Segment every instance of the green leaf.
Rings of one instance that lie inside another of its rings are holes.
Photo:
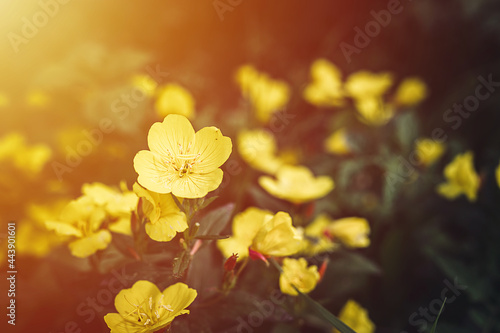
[[[265,209],[276,212],[279,211],[288,211],[289,207],[285,201],[273,197],[259,187],[255,186],[251,186],[248,191],[255,202],[256,206],[262,208],[260,209]]]
[[[217,208],[207,213],[201,220],[199,229],[196,238],[203,239],[199,237],[219,235],[221,231],[225,228],[231,217],[235,206],[234,203],[230,203],[223,206]]]
[[[396,119],[396,130],[398,139],[400,144],[404,151],[409,151],[412,147],[413,142],[417,138],[418,134],[418,121],[415,116],[413,112],[407,112],[399,115]]]
[[[173,195],[171,195],[174,201],[180,210],[187,215],[188,215],[188,213],[185,208],[184,205],[180,202],[176,196],[172,194]]]
[[[302,298],[308,306],[313,312],[315,316],[326,321],[332,325],[342,333],[357,333],[339,319],[320,304],[312,299],[307,295],[301,292],[294,286],[293,286],[298,293],[300,298]]]
[[[174,259],[173,271],[173,275],[176,277],[181,277],[187,269],[188,268],[191,261],[192,257],[188,251],[183,251],[180,255],[180,256]]]
[[[197,210],[201,210],[205,208],[218,198],[220,196],[215,196],[208,198],[202,197],[204,198],[199,199],[199,201],[197,204]]]
[[[348,188],[351,184],[353,175],[363,169],[367,164],[365,160],[359,159],[349,160],[344,162],[339,166],[339,170],[338,175],[336,181],[336,185],[340,188]]]
[[[445,297],[443,301],[442,305],[434,323],[431,329],[430,333],[435,333],[436,331],[437,324],[440,316],[442,312],[447,299],[447,297]]]

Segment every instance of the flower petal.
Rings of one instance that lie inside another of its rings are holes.
[[[120,314],[116,313],[109,313],[104,316],[105,322],[110,329],[112,333],[120,333],[124,332],[131,333],[138,333],[142,331],[142,327],[124,319]]]
[[[195,134],[195,138],[193,152],[194,156],[200,154],[200,156],[196,158],[198,162],[193,169],[193,172],[200,173],[208,173],[220,167],[230,156],[232,149],[232,143],[230,138],[222,135],[221,131],[215,127],[204,127]]]
[[[215,190],[219,186],[222,181],[223,175],[223,171],[218,168],[211,172],[206,174],[196,174],[192,173],[184,177],[180,178],[174,179],[171,186],[173,194],[178,197],[185,198],[199,198],[205,196],[209,192]]]
[[[148,138],[148,145],[151,151],[163,155],[168,156],[178,154],[182,150],[185,154],[187,149],[192,142],[195,135],[194,129],[188,119],[184,116],[175,114],[171,114],[166,116],[163,122],[153,124],[149,131]]]
[[[197,295],[197,290],[190,288],[185,284],[180,282],[175,284],[168,287],[163,291],[164,299],[163,303],[168,306],[169,304],[173,310],[172,312],[167,312],[162,319],[163,322],[167,317],[167,321],[171,321],[177,316],[182,314],[189,313],[189,310],[184,309],[187,307],[193,302]]]
[[[161,293],[157,286],[151,282],[146,280],[139,280],[130,288],[121,290],[115,298],[115,306],[120,315],[125,317],[135,310],[137,305],[138,306],[146,304],[146,308],[149,300],[149,297],[153,297],[154,301],[160,297]]]
[[[143,150],[143,151],[138,152],[134,158],[134,168],[138,174],[138,183],[147,189],[159,193],[170,193],[171,189],[170,182],[168,182],[169,169],[162,160],[160,156],[150,151]]]
[[[248,249],[252,241],[245,238],[239,238],[234,236],[226,239],[222,239],[217,241],[217,246],[222,253],[225,258],[229,258],[233,253],[237,253],[238,255],[237,261],[239,261],[249,256],[249,251]]]
[[[55,221],[46,221],[45,224],[46,228],[50,230],[54,230],[57,234],[62,235],[67,235],[80,237],[82,236],[82,232],[80,230],[73,226],[67,223]]]
[[[147,223],[145,226],[145,231],[153,240],[166,242],[171,240],[176,236],[177,232],[181,232],[187,229],[188,227],[185,214],[181,212],[176,212],[178,213],[173,213],[163,216],[157,221],[154,223]]]
[[[107,230],[100,230],[100,231],[89,236],[84,238],[79,239],[69,244],[69,247],[73,255],[80,258],[84,258],[89,256],[93,254],[99,250],[105,249],[111,241],[111,233]]]

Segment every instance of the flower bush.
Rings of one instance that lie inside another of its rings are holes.
[[[19,272],[14,293],[16,326],[22,331],[87,332],[292,332],[429,332],[434,324],[439,332],[497,331],[498,290],[497,283],[500,183],[500,158],[497,114],[482,112],[497,107],[497,75],[477,71],[464,82],[441,75],[422,52],[410,57],[401,48],[385,53],[376,48],[398,36],[387,34],[402,22],[395,16],[380,36],[371,37],[370,46],[345,50],[345,31],[331,28],[321,43],[298,30],[275,42],[265,34],[230,40],[217,62],[204,50],[211,43],[223,48],[213,31],[197,32],[196,42],[178,52],[197,24],[183,30],[169,30],[186,19],[185,2],[166,4],[121,4],[116,21],[136,32],[131,36],[113,31],[113,42],[77,41],[65,51],[49,48],[38,68],[35,49],[59,26],[65,8],[60,1],[56,18],[29,43],[20,42],[19,61],[29,63],[29,82],[18,77],[0,86],[0,202],[2,222],[0,263],[5,272]],[[213,1],[214,15],[228,29],[248,25],[249,32],[258,30],[251,19],[240,16],[246,5],[256,13],[255,2]],[[311,18],[288,3],[275,10],[287,17],[289,29],[303,19],[322,25]],[[456,89],[464,94],[462,105],[450,91],[454,79],[470,89]],[[285,53],[280,44],[298,44],[294,54]],[[71,17],[100,17],[98,11],[88,11]],[[0,62],[6,72],[21,70],[7,62]],[[77,10],[111,5],[75,4]],[[9,234],[15,224],[15,256]],[[229,45],[243,52],[231,59]],[[465,54],[453,53],[460,65]],[[450,71],[455,59],[441,66]],[[197,10],[189,13],[198,20],[202,16]],[[125,47],[125,41],[134,39],[133,47]],[[342,27],[342,14],[333,13]],[[201,19],[201,26],[214,24]],[[395,64],[398,58],[408,66]],[[12,43],[12,32],[5,32]]]

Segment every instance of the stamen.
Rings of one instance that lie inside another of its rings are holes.
[[[171,307],[170,305],[165,306],[165,305],[162,304],[161,306],[168,311],[173,312],[174,311]]]

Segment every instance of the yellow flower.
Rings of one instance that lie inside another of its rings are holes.
[[[45,227],[45,221],[56,219],[60,214],[62,210],[68,203],[66,200],[61,200],[42,205],[40,204],[29,204],[26,211],[26,218],[22,220],[18,224],[18,229],[16,233],[17,240],[16,245],[16,249],[20,255],[32,255],[38,257],[42,257],[46,255],[56,246],[60,244],[64,241],[64,238],[49,231]]]
[[[386,72],[380,73],[378,74],[366,71],[359,71],[349,76],[345,84],[346,93],[355,99],[360,100],[367,98],[374,97],[380,97],[385,94],[390,87],[391,87],[393,82],[391,74]]]
[[[239,68],[236,74],[236,80],[238,83],[244,97],[250,101],[256,113],[257,119],[263,123],[267,123],[275,112],[286,106],[290,98],[290,87],[286,82],[279,80],[275,80],[271,78],[266,74],[258,71],[250,65],[244,65]]]
[[[45,224],[48,229],[56,231],[57,235],[70,236],[77,238],[69,243],[69,248],[74,256],[82,258],[90,256],[99,250],[105,249],[111,241],[111,233],[106,229],[101,229],[106,217],[106,214],[103,208],[96,206],[91,198],[84,196],[72,201],[63,209],[59,220],[55,221],[47,221]]]
[[[158,89],[156,102],[155,103],[155,108],[158,114],[162,118],[170,114],[177,114],[182,115],[190,119],[194,117],[195,111],[195,100],[189,91],[177,84],[168,84]]]
[[[305,228],[304,233],[305,234],[302,252],[308,255],[315,255],[324,252],[329,252],[336,249],[338,245],[335,241],[339,241],[346,246],[350,248],[361,248],[368,247],[370,243],[369,235],[370,231],[369,223],[366,219],[357,217],[350,217],[333,220],[324,213],[315,218],[313,222]]]
[[[381,126],[386,124],[393,118],[394,114],[394,110],[393,106],[384,102],[382,98],[374,97],[369,97],[361,99],[355,101],[355,105],[358,112],[357,116],[359,120],[367,125],[372,126]]]
[[[233,253],[237,253],[240,260],[249,256],[249,249],[265,256],[286,256],[295,254],[302,248],[302,238],[298,231],[292,225],[292,221],[290,215],[284,212],[279,212],[274,215],[271,212],[253,207],[251,207],[235,216],[232,227],[233,232],[233,236],[229,238],[217,241],[217,246],[226,258],[230,257]]]
[[[4,107],[8,106],[10,101],[9,102],[9,97],[5,94],[1,92],[0,93],[0,107]]]
[[[356,332],[359,333],[373,333],[375,330],[375,326],[373,322],[369,318],[367,310],[361,307],[358,303],[353,300],[348,300],[342,309],[339,315],[339,319],[346,324]],[[339,333],[339,330],[333,329],[332,333]]]
[[[325,59],[318,59],[311,65],[311,75],[312,81],[305,89],[303,95],[306,100],[312,104],[319,106],[331,107],[332,106],[339,106],[343,104],[344,93],[342,87],[341,73],[337,67]]]
[[[312,256],[321,253],[326,252],[330,252],[337,248],[338,244],[334,243],[332,237],[328,232],[328,227],[333,221],[326,215],[322,214],[317,217],[304,229],[304,237],[302,253]]]
[[[101,207],[104,209],[111,221],[108,229],[114,232],[130,235],[131,231],[130,225],[132,212],[136,209],[138,201],[137,195],[133,192],[127,189],[125,182],[121,182],[121,191],[101,183],[96,182],[91,184],[84,184],[82,187],[82,193],[92,199],[96,205]]]
[[[139,75],[134,75],[131,79],[131,81],[132,85],[140,90],[148,97],[152,97],[154,94],[158,85],[158,84],[151,76],[144,74],[137,74]]]
[[[52,151],[49,146],[42,144],[37,144],[29,146],[26,143],[26,138],[18,133],[14,132],[7,135],[0,140],[0,160],[11,160],[16,167],[28,174],[35,175],[39,174],[52,155]]]
[[[50,101],[50,98],[48,94],[42,91],[38,90],[33,90],[28,93],[26,97],[26,103],[28,106],[41,108],[47,106]]]
[[[169,326],[178,315],[189,314],[189,310],[185,309],[195,300],[197,292],[183,283],[177,283],[168,287],[161,292],[156,285],[151,282],[144,280],[138,280],[131,288],[121,290],[115,298],[115,307],[118,313],[109,313],[104,316],[104,320],[113,333],[150,333],[159,331]]]
[[[333,239],[338,238],[342,243],[348,247],[353,248],[359,248],[368,247],[370,244],[370,240],[368,236],[370,232],[370,227],[368,222],[366,219],[357,217],[348,217],[335,220],[327,227],[328,232],[333,236]]]
[[[238,138],[238,151],[241,156],[250,166],[260,171],[270,174],[275,174],[276,172],[284,163],[281,159],[276,156],[276,152],[277,148],[275,140],[271,133],[262,129],[258,129],[256,130],[245,130],[239,133]]]
[[[500,163],[499,166],[496,168],[495,173],[497,184],[500,188]]]
[[[448,182],[438,185],[437,189],[438,193],[448,199],[454,199],[462,194],[466,195],[469,201],[473,202],[477,199],[477,194],[480,184],[480,179],[474,168],[473,161],[473,153],[470,151],[456,156],[452,162],[445,167],[444,174]]]
[[[308,293],[314,289],[320,279],[320,275],[316,266],[314,265],[307,267],[307,261],[303,258],[296,259],[284,258],[283,262],[282,271],[280,275],[279,282],[280,288],[282,293],[294,296],[298,295],[298,292],[292,287],[295,286],[301,293]]]
[[[435,141],[431,139],[426,138],[416,139],[416,152],[418,160],[422,165],[426,167],[430,165],[440,158],[444,152],[445,146],[443,143]]]
[[[231,153],[232,147],[231,139],[222,135],[219,129],[215,127],[206,127],[195,133],[192,126],[186,117],[179,115],[168,115],[163,122],[153,124],[148,135],[148,145],[150,149],[138,152],[134,159],[134,167],[138,175],[138,183],[150,191],[161,193],[171,193],[179,197],[188,198],[197,198],[205,196],[208,192],[216,189],[222,181],[223,173],[219,167],[226,161]]]
[[[412,106],[417,104],[423,100],[427,97],[427,88],[424,82],[417,78],[407,78],[400,84],[397,90],[395,97],[395,103],[405,106]]]
[[[182,232],[188,228],[188,226],[185,214],[181,211],[174,201],[171,194],[161,194],[149,191],[141,186],[136,182],[133,187],[134,191],[139,197],[143,198],[142,205],[143,211],[148,220],[145,225],[145,231],[153,240],[166,242],[174,238],[178,232]]]
[[[327,152],[340,155],[348,154],[352,151],[348,140],[347,133],[345,128],[340,128],[334,132],[326,139],[325,144],[325,148]]]
[[[25,140],[24,136],[17,132],[13,132],[8,134],[1,138],[0,143],[0,160],[5,160],[11,158],[15,155],[17,151],[24,148]]]
[[[261,186],[268,192],[274,196],[297,204],[317,199],[326,196],[334,187],[334,182],[329,176],[323,176],[315,177],[308,168],[301,166],[291,166],[285,165],[278,170],[276,176],[277,180],[267,176],[261,176],[258,181]]]

